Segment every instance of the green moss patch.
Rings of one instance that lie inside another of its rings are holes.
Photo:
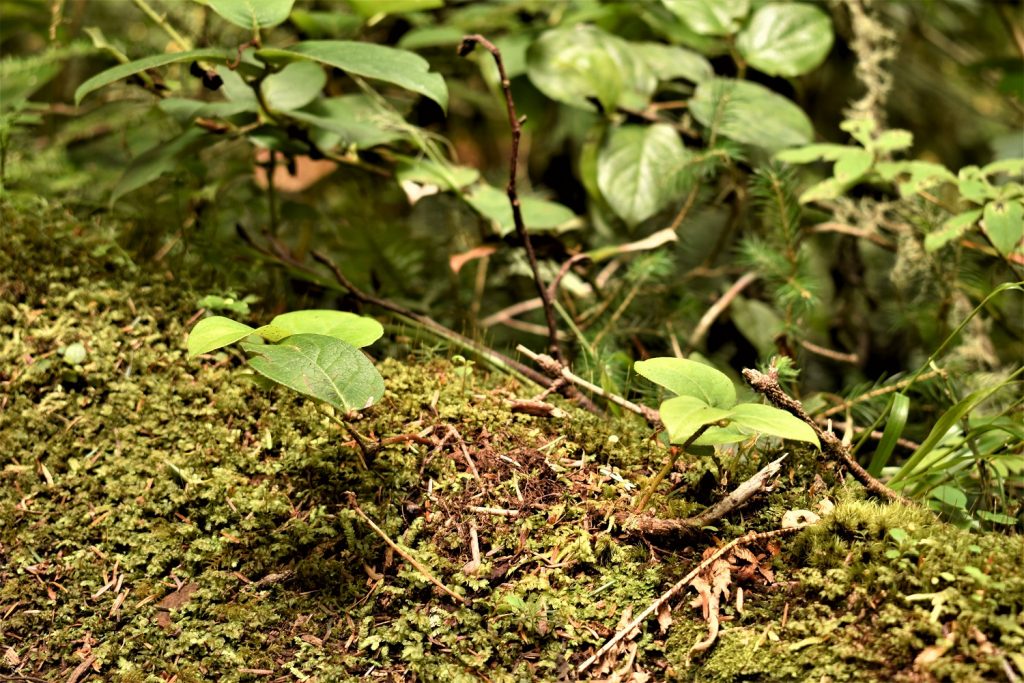
[[[774,579],[745,582],[743,611],[730,598],[718,643],[701,656],[687,654],[706,629],[689,595],[678,601],[664,632],[654,620],[627,642],[615,664],[624,672],[678,680],[983,680],[1024,664],[1024,585],[1019,566],[1024,550],[1020,538],[961,532],[914,508],[865,502],[860,489],[834,481],[809,452],[793,452],[776,490],[700,538],[643,538],[621,533],[613,519],[665,455],[640,420],[598,418],[563,404],[571,417],[561,422],[512,413],[505,400],[533,393],[506,378],[475,373],[465,382],[447,361],[379,360],[387,388],[384,400],[351,423],[374,454],[366,471],[357,466],[356,445],[310,402],[285,391],[261,389],[233,353],[187,362],[184,335],[196,308],[192,295],[153,269],[137,267],[90,223],[53,207],[0,204],[10,246],[0,253],[0,670],[8,675],[75,681],[344,680],[367,676],[398,680],[524,680],[574,678],[575,667],[614,633],[625,611],[638,612],[698,562],[704,549],[749,530],[775,529],[783,512],[831,498],[836,510],[818,526],[756,551]],[[682,463],[671,493],[654,499],[659,515],[689,515],[759,468],[772,454],[748,453]],[[367,527],[345,501],[350,490],[370,517],[470,604],[459,604],[433,587]]]

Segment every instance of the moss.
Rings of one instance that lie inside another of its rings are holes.
[[[640,610],[695,563],[714,537],[691,539],[685,548],[667,538],[651,544],[618,535],[606,512],[629,503],[628,481],[640,485],[665,455],[640,421],[600,418],[571,409],[571,419],[555,422],[507,413],[503,398],[531,393],[506,378],[475,373],[467,386],[445,361],[380,360],[388,391],[380,405],[359,416],[352,426],[371,443],[396,435],[457,430],[480,475],[472,476],[461,451],[402,441],[380,446],[367,471],[359,468],[353,445],[311,403],[285,391],[260,389],[234,354],[188,363],[181,343],[196,306],[181,283],[133,263],[92,225],[56,207],[7,205],[0,216],[16,243],[0,253],[0,603],[6,667],[13,673],[65,680],[85,656],[95,657],[96,677],[115,681],[264,679],[263,670],[280,677],[347,680],[372,672],[395,679],[514,681],[571,677],[576,665],[613,633],[625,609]],[[874,504],[817,464],[813,452],[797,450],[790,458],[779,488],[714,531],[719,538],[774,527],[785,510],[810,507],[827,494],[838,506],[825,523],[765,551],[777,579],[773,585],[747,585],[744,614],[729,604],[720,641],[700,658],[687,655],[706,627],[684,597],[666,634],[653,622],[639,635],[635,665],[659,678],[687,680],[972,680],[998,675],[1006,655],[1024,649],[1024,585],[1017,565],[1024,551],[1020,538],[960,532],[911,507]],[[654,499],[661,514],[689,514],[762,466],[772,454],[750,452],[723,460],[697,459],[682,464],[672,492]],[[366,513],[473,604],[455,605],[391,552],[346,505],[345,491],[354,491]],[[469,505],[522,509],[517,518],[470,513]],[[482,565],[469,573],[471,530],[479,537]],[[84,362],[65,363],[64,350],[76,342],[86,346]],[[921,652],[940,652],[931,663],[914,666]],[[808,493],[820,474],[819,494]]]

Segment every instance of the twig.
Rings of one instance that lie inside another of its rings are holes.
[[[628,624],[620,629],[596,652],[577,667],[577,673],[582,673],[631,632],[641,626],[651,615],[656,613],[661,607],[687,586],[705,569],[738,546],[772,538],[805,529],[808,525],[777,529],[766,532],[750,532],[733,540],[720,548],[700,563],[689,573],[661,595]]]
[[[716,423],[708,423],[703,425],[690,435],[682,445],[671,449],[669,457],[655,476],[646,486],[636,506],[636,512],[643,512],[657,488],[674,467],[679,457],[708,429]]]
[[[833,232],[866,239],[879,246],[890,251],[896,251],[896,245],[876,233],[867,230],[844,224],[835,222],[826,222],[815,225],[811,228],[810,232],[815,233],[820,233]]]
[[[540,274],[536,255],[522,216],[521,205],[516,186],[519,147],[522,121],[517,115],[511,91],[511,86],[499,48],[480,34],[464,36],[457,53],[463,57],[468,56],[478,43],[492,54],[498,70],[504,95],[512,136],[509,167],[509,181],[507,187],[507,193],[511,205],[516,232],[526,251],[537,290],[542,301],[545,317],[549,332],[549,354],[558,361],[562,358],[557,336],[557,327],[553,305],[548,290],[544,285]]]
[[[456,441],[466,461],[468,468],[473,476],[478,482],[481,481],[481,477],[461,435],[453,425],[449,425],[448,428],[449,433]]]
[[[717,318],[747,286],[756,281],[758,277],[757,273],[749,272],[739,278],[704,314],[691,334],[687,342],[689,350],[693,350],[704,336]]]
[[[799,344],[808,351],[817,355],[842,363],[857,364],[859,361],[858,354],[841,352],[823,347],[806,340],[799,340]]]
[[[429,569],[417,560],[408,552],[402,548],[396,543],[378,526],[368,517],[358,504],[354,493],[346,492],[349,505],[363,521],[397,553],[408,562],[429,581],[458,602],[465,604],[469,604],[468,600],[449,589],[432,574]]]
[[[624,398],[606,391],[602,388],[587,381],[573,373],[559,362],[547,354],[538,354],[520,344],[515,348],[538,364],[549,375],[563,378],[570,383],[584,388],[596,395],[603,398],[643,417],[652,425],[660,425],[660,417],[657,410],[631,402]]]
[[[726,496],[713,505],[697,515],[682,519],[666,519],[635,515],[628,513],[618,513],[615,518],[626,530],[646,534],[686,534],[693,533],[725,517],[735,510],[741,507],[757,494],[768,489],[770,482],[779,473],[785,454],[764,467],[747,480],[742,483]]]
[[[149,17],[153,21],[160,26],[182,51],[188,51],[192,49],[192,45],[190,41],[184,37],[167,21],[166,17],[160,15],[144,0],[133,0],[133,3]]]
[[[999,16],[1011,38],[1014,45],[1023,60],[1024,58],[1024,29],[1021,28],[1019,21],[1019,16],[1015,18],[1010,5],[1005,5],[998,3]]]
[[[824,452],[843,463],[857,479],[871,492],[890,501],[898,501],[910,504],[914,504],[881,482],[865,470],[851,454],[848,448],[833,433],[824,431],[806,412],[800,403],[786,394],[781,388],[776,374],[765,374],[753,369],[744,369],[742,374],[752,388],[766,397],[773,405],[790,413],[810,426],[820,440]]]
[[[474,513],[499,516],[514,517],[518,516],[520,513],[520,509],[511,509],[491,507],[472,506],[468,506],[467,510]]]

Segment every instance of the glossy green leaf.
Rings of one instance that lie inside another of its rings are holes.
[[[535,232],[554,231],[558,232],[573,228],[578,224],[578,220],[572,210],[562,204],[534,197],[520,195],[521,210],[524,222],[528,230]],[[480,214],[490,220],[495,233],[502,237],[515,231],[514,218],[507,194],[503,191],[486,184],[481,184],[466,196],[466,201]]]
[[[763,5],[754,14],[750,21],[737,37],[736,46],[743,58],[752,66],[769,75],[792,77],[810,72],[822,63],[831,49],[833,42],[833,29],[829,15],[814,5],[789,2],[776,2]]]
[[[425,11],[439,8],[444,6],[444,0],[387,0],[383,2],[379,0],[347,0],[347,4],[361,16],[365,18],[369,18],[379,15],[392,14],[390,15]]]
[[[692,30],[701,35],[723,36],[734,33],[738,30],[742,19],[746,16],[749,11],[750,5],[749,0],[662,0],[663,4],[678,17]]]
[[[153,55],[116,66],[101,72],[90,78],[83,83],[76,89],[74,98],[76,106],[90,93],[112,83],[147,70],[171,64],[204,60],[216,60],[227,61],[235,57],[235,51],[220,49],[200,49],[182,52]]]
[[[1006,200],[1004,201],[993,201],[986,204],[984,208],[983,220],[984,230],[992,243],[1001,254],[1008,255],[1019,247],[1024,234],[1024,204],[1019,200]]]
[[[112,192],[110,202],[111,206],[121,197],[148,184],[164,174],[181,168],[180,159],[203,143],[208,136],[199,128],[190,128],[181,135],[169,141],[159,143],[145,152],[134,158],[125,170]]]
[[[370,406],[380,400],[384,391],[383,379],[360,349],[337,338],[316,334],[296,334],[277,344],[242,344],[243,349],[252,354],[249,363],[256,371],[273,381],[344,411],[359,410]]]
[[[732,410],[711,406],[700,399],[693,396],[677,396],[663,402],[659,409],[660,418],[668,433],[670,443],[683,444],[703,425],[727,419],[732,415]]]
[[[736,393],[734,385],[727,375],[710,366],[700,362],[686,359],[664,357],[638,361],[634,365],[634,369],[638,374],[680,396],[688,396],[696,398],[714,407],[731,408],[736,402]]]
[[[613,111],[618,105],[640,108],[646,105],[657,86],[657,78],[645,60],[625,41],[595,27],[584,25],[570,28],[559,28],[546,31],[529,48],[527,54],[527,72],[530,80],[540,91],[550,98],[574,107],[590,110],[596,110],[595,100],[606,111]]]
[[[716,77],[705,81],[698,85],[694,96],[690,101],[690,110],[696,120],[706,127],[715,127],[720,134],[736,141],[774,151],[809,143],[813,136],[813,127],[807,116],[795,103],[759,84]]]
[[[965,509],[967,502],[967,497],[965,493],[958,488],[947,485],[941,485],[931,490],[929,494],[931,498],[944,504],[959,509]]]
[[[761,433],[786,439],[811,443],[820,448],[820,443],[813,429],[803,421],[787,412],[772,406],[751,403],[737,405],[733,409],[732,419],[735,425]]]
[[[242,28],[250,30],[273,27],[282,23],[287,19],[292,9],[295,0],[203,0],[211,9],[223,18],[233,24]]]
[[[290,335],[307,333],[329,336],[342,340],[358,348],[367,346],[378,340],[383,334],[383,328],[379,322],[371,318],[343,311],[310,309],[290,312],[276,316],[271,322],[269,326],[285,331]]]
[[[658,80],[665,81],[682,78],[697,84],[714,76],[713,67],[705,57],[697,52],[682,47],[650,42],[634,42],[629,45],[644,61],[653,72]]]
[[[396,169],[396,178],[399,182],[411,181],[423,184],[430,184],[449,190],[456,190],[470,185],[478,180],[480,176],[479,170],[472,167],[447,164],[442,165],[428,158],[402,158]]]
[[[271,61],[298,59],[310,59],[342,70],[357,76],[384,81],[430,98],[447,111],[448,89],[442,76],[429,70],[430,64],[417,54],[405,50],[359,41],[325,41],[302,41],[286,49],[266,48],[256,53],[259,58]]]
[[[614,211],[630,225],[635,225],[652,216],[674,199],[683,195],[692,179],[683,171],[692,155],[683,145],[677,132],[666,124],[649,125],[624,125],[613,130],[599,153],[597,165],[597,182],[602,194]]]
[[[926,251],[932,253],[951,241],[957,239],[975,225],[982,215],[982,209],[977,209],[958,214],[944,223],[941,229],[927,235],[924,240],[924,247]]]
[[[254,328],[222,316],[212,316],[200,320],[190,331],[187,342],[187,349],[189,358],[215,350],[235,343],[254,333]]]
[[[298,61],[286,65],[283,69],[266,77],[260,85],[264,100],[271,109],[287,111],[301,108],[316,99],[326,84],[327,76],[322,67],[316,63],[305,61]]]

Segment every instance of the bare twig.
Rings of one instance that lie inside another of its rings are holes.
[[[545,372],[554,377],[561,377],[570,383],[581,387],[603,398],[643,417],[652,425],[660,425],[660,418],[657,410],[633,403],[624,398],[606,391],[600,387],[589,382],[577,376],[550,356],[545,354],[538,354],[520,344],[516,349],[539,365]]]
[[[739,278],[704,314],[691,334],[687,342],[689,350],[693,350],[705,335],[717,318],[747,286],[757,280],[758,276],[755,272],[748,272]]]
[[[860,361],[858,355],[854,353],[846,353],[823,347],[806,340],[799,340],[799,344],[808,351],[817,355],[842,363],[856,364]]]
[[[923,382],[938,377],[946,377],[946,370],[937,369],[913,376],[890,385],[873,390],[832,407],[822,413],[819,417],[824,418],[843,412],[854,405],[883,395],[902,390],[917,382]]]
[[[852,236],[868,240],[877,245],[890,251],[896,251],[896,245],[878,234],[868,230],[836,222],[826,222],[815,225],[810,231],[814,233],[820,233],[833,232]]]
[[[522,216],[521,205],[516,186],[518,163],[518,156],[522,121],[517,115],[511,91],[511,84],[506,72],[500,50],[481,34],[464,36],[458,50],[459,55],[464,57],[469,55],[478,43],[492,54],[498,70],[504,95],[512,135],[507,192],[511,206],[516,231],[525,248],[537,290],[542,301],[545,317],[549,332],[549,354],[558,361],[562,358],[558,341],[554,308],[548,290],[544,285],[540,274],[536,255]]]
[[[368,517],[358,504],[354,493],[347,491],[348,504],[353,510],[385,543],[410,564],[431,583],[458,602],[465,604],[470,603],[466,598],[455,593],[442,583],[430,572],[428,568],[417,560],[411,554],[396,543],[378,526]]]
[[[662,534],[690,534],[718,521],[744,505],[757,494],[768,489],[772,480],[779,472],[786,454],[764,467],[722,499],[702,512],[692,517],[681,519],[666,519],[635,515],[628,513],[618,513],[615,517],[626,530],[640,533],[657,535]]]
[[[865,470],[851,454],[849,450],[835,434],[823,430],[806,412],[800,403],[786,394],[779,385],[777,376],[773,374],[765,374],[753,369],[743,369],[743,375],[752,388],[766,397],[773,405],[790,413],[810,426],[819,439],[824,452],[843,463],[854,476],[859,481],[871,492],[890,501],[899,501],[909,504],[914,504],[881,482]]]
[[[595,653],[577,667],[577,673],[582,673],[630,633],[641,626],[646,620],[688,585],[705,569],[740,545],[766,540],[789,533],[799,531],[810,525],[803,525],[763,532],[750,532],[733,540],[720,548],[700,563],[690,572],[661,595],[628,624],[620,629]]]

